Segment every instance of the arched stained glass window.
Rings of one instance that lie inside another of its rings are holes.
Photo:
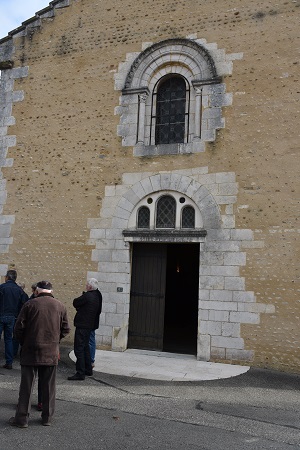
[[[184,78],[177,76],[169,78],[160,85],[157,92],[156,109],[155,143],[156,145],[161,144],[184,143],[186,115],[186,84]]]
[[[138,223],[137,227],[140,228],[145,228],[149,229],[150,227],[150,211],[148,207],[144,206],[142,206],[138,211],[138,218],[137,223]]]
[[[176,202],[174,198],[170,196],[166,195],[160,198],[157,203],[156,218],[156,228],[175,228],[176,210]]]
[[[182,228],[195,228],[195,211],[193,207],[191,206],[185,206],[182,210]]]

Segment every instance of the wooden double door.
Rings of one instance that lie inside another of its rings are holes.
[[[197,354],[198,302],[199,278],[199,244],[142,244],[138,243],[133,245],[132,269],[129,320],[128,348],[146,349],[171,352]]]

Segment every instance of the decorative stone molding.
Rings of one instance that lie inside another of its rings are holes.
[[[155,44],[148,43],[144,51],[140,53],[127,54],[126,61],[119,66],[119,70],[115,77],[115,89],[123,91],[120,100],[120,106],[116,108],[115,113],[120,115],[120,124],[118,128],[118,135],[122,137],[122,146],[133,146],[133,155],[138,156],[156,156],[168,154],[192,153],[205,151],[205,142],[210,142],[215,140],[217,129],[224,128],[225,122],[222,116],[222,107],[232,105],[232,95],[226,93],[225,84],[222,83],[222,77],[232,73],[232,59],[241,58],[241,54],[226,55],[224,50],[218,50],[216,44],[207,44],[205,40],[195,39],[169,39]],[[189,125],[186,131],[185,143],[173,144],[155,145],[154,138],[155,121],[153,121],[152,98],[158,83],[167,75],[175,75],[183,77],[190,88],[189,109]],[[145,93],[149,94],[141,101],[140,95]]]

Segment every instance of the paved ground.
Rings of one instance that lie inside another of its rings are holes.
[[[129,349],[124,352],[116,352],[96,350],[95,365],[95,371],[108,374],[119,375],[130,377],[166,381],[198,381],[228,378],[239,375],[248,371],[249,366],[243,366],[197,361],[195,356],[170,353]],[[72,350],[70,357],[73,361],[77,361]]]
[[[51,448],[70,449],[139,450],[143,449],[162,450],[184,450],[189,449],[210,450],[279,449],[277,450],[300,449],[300,377],[286,374],[262,370],[251,369],[240,375],[228,378],[202,381],[165,381],[110,374],[96,371],[93,376],[83,381],[68,381],[67,376],[74,373],[74,364],[69,357],[70,348],[62,347],[61,351],[62,359],[59,365],[57,381],[57,408],[52,427],[41,427],[40,415],[35,408],[37,397],[36,390],[33,394],[33,404],[29,428],[24,430],[11,427],[7,424],[7,419],[14,414],[14,409],[17,401],[20,375],[20,366],[16,360],[12,371],[0,368],[0,450],[25,449],[29,448],[42,450]],[[0,344],[0,365],[3,365],[3,349]],[[120,373],[123,366],[120,362]]]

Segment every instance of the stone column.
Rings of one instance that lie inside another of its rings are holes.
[[[147,95],[148,94],[144,93],[138,95],[139,101],[139,110],[138,125],[138,129],[137,144],[142,145],[144,144],[145,128],[145,111]]]
[[[195,129],[194,140],[201,140],[201,130],[202,110],[202,89],[198,88],[195,88],[196,95],[195,110]]]

